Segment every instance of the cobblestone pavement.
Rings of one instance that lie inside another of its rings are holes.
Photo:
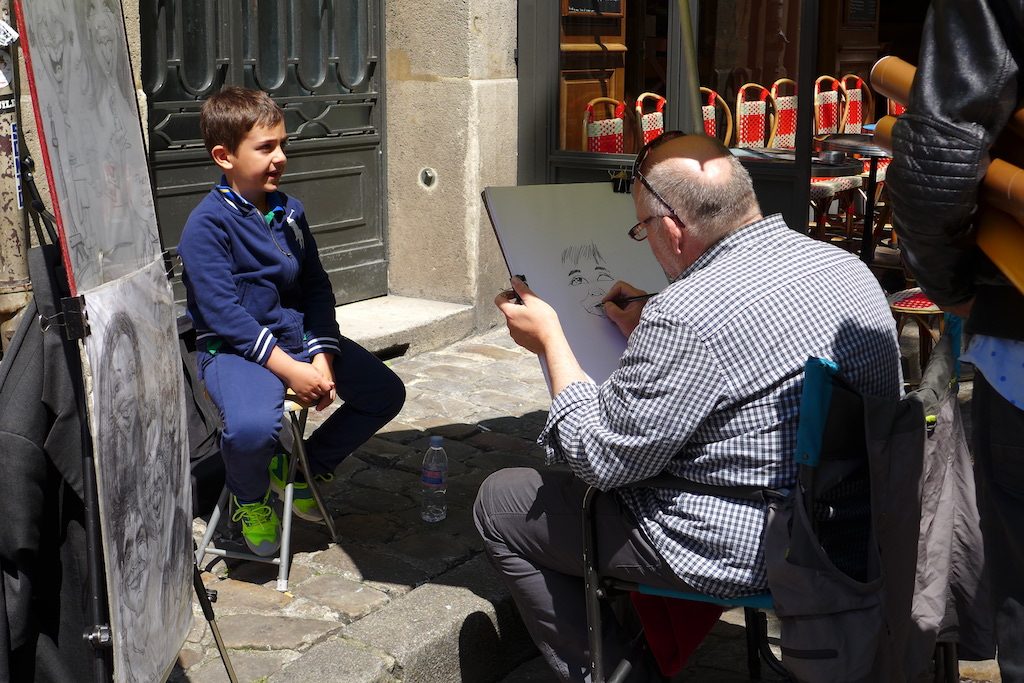
[[[390,362],[407,385],[408,397],[402,414],[340,466],[333,483],[323,489],[336,520],[339,543],[330,543],[323,527],[297,520],[293,532],[293,565],[288,593],[275,591],[277,567],[249,562],[204,561],[204,583],[217,591],[216,616],[240,680],[372,682],[411,681],[491,681],[502,671],[504,683],[549,683],[553,680],[525,635],[505,591],[482,555],[482,545],[470,518],[477,487],[489,473],[507,466],[541,466],[543,454],[534,441],[545,420],[549,397],[536,358],[513,345],[503,327],[434,352]],[[747,680],[741,611],[727,612],[679,679],[710,682]],[[443,434],[450,464],[447,520],[430,526],[419,519],[419,468],[429,435]],[[208,625],[197,608],[194,624],[170,680],[209,683],[227,680]],[[999,681],[990,663],[974,669],[964,680]],[[310,430],[327,415],[310,415]],[[194,532],[201,535],[206,523],[196,519]]]
[[[381,651],[371,642],[377,634],[358,629],[368,616],[386,610],[401,612],[400,604],[434,583],[468,587],[481,597],[501,598],[504,593],[482,555],[482,546],[470,516],[477,489],[487,474],[504,467],[542,464],[542,453],[533,441],[545,422],[548,393],[536,358],[515,346],[503,328],[440,350],[389,362],[407,385],[407,401],[401,414],[339,467],[333,482],[322,489],[335,516],[340,543],[329,543],[323,527],[296,520],[293,532],[293,561],[288,594],[275,591],[277,567],[249,562],[204,562],[204,581],[219,593],[214,609],[240,680],[309,680],[312,669],[303,665],[327,648],[346,659],[322,681],[405,680],[396,668],[395,652]],[[419,469],[429,435],[443,434],[449,459],[448,518],[439,524],[429,525],[419,519]],[[172,680],[202,682],[227,680],[209,629],[200,612],[181,654]],[[408,619],[435,619],[451,609],[448,596],[440,593],[436,605],[410,605]],[[535,653],[520,633],[518,652],[504,670]],[[328,417],[326,413],[311,414],[307,432]],[[410,633],[410,641],[427,641],[429,633]],[[472,581],[451,576],[461,567]],[[200,535],[206,524],[197,519],[194,531]],[[483,575],[484,588],[471,585]],[[462,680],[485,680],[467,675]]]

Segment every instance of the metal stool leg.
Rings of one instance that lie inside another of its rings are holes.
[[[212,538],[223,511],[228,501],[228,490],[225,485],[221,492],[217,503],[212,513],[201,541],[196,551],[196,564],[200,565],[212,540]]]
[[[288,472],[288,478],[285,488],[282,515],[282,534],[279,552],[279,569],[276,589],[281,592],[286,592],[288,588],[288,581],[290,566],[291,549],[290,544],[293,514],[292,506],[294,498],[295,458],[290,455],[287,462]]]
[[[290,423],[292,430],[294,443],[293,448],[294,453],[307,477],[307,483],[325,523],[331,541],[337,541],[337,535],[334,524],[333,518],[324,502],[314,477],[310,474],[311,472],[303,441],[303,436],[307,414],[307,410],[303,409],[298,415],[292,411]]]

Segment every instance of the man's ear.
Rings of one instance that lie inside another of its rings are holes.
[[[230,158],[231,154],[229,150],[223,145],[216,145],[211,150],[211,156],[215,164],[217,164],[222,170],[230,170],[233,168],[233,164]]]
[[[682,252],[685,239],[685,228],[681,221],[671,216],[660,216],[659,220],[662,224],[657,228],[664,231],[669,238],[668,242],[674,253],[678,254]]]

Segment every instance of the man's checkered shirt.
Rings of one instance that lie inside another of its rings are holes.
[[[549,462],[566,461],[579,478],[606,491],[665,472],[706,484],[790,488],[795,482],[797,469],[793,461],[803,366],[809,355],[836,360],[846,378],[863,393],[898,397],[902,380],[894,321],[878,283],[864,264],[847,252],[795,233],[776,214],[740,229],[714,245],[662,293],[648,301],[617,370],[602,384],[574,382],[555,397],[539,443],[546,448]],[[642,523],[655,547],[680,578],[698,590],[715,596],[732,597],[764,591],[766,580],[761,542],[766,516],[765,504],[661,489],[641,488],[616,492]]]

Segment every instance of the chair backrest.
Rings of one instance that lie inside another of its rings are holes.
[[[644,92],[637,99],[635,103],[635,110],[637,118],[637,123],[642,134],[642,144],[646,144],[661,135],[664,131],[664,110],[666,103],[665,98],[653,92]],[[654,105],[653,111],[645,113],[644,108],[647,101],[653,101]]]
[[[587,104],[583,118],[583,137],[586,143],[586,151],[604,153],[624,153],[624,137],[625,103],[615,99],[606,97],[599,97],[591,100]],[[595,109],[604,104],[605,112],[611,112],[611,116],[600,119],[595,118]]]
[[[724,145],[729,146],[733,131],[733,120],[731,111],[725,100],[715,91],[709,88],[701,87],[702,104],[701,109],[705,135],[718,138]]]
[[[899,116],[906,112],[906,106],[896,101],[891,99],[887,99],[887,114],[891,116]]]
[[[843,118],[844,122],[842,132],[856,134],[862,133],[864,124],[871,123],[873,119],[874,107],[874,101],[872,92],[867,86],[863,79],[855,74],[846,74],[839,80],[845,96],[846,104]]]
[[[844,127],[844,95],[842,86],[839,80],[832,76],[824,75],[816,78],[814,92],[814,107],[815,135],[838,133]]]
[[[736,126],[737,132],[736,147],[747,148],[766,147],[773,136],[773,104],[770,91],[762,85],[754,83],[746,83],[740,87],[737,93],[736,116]]]
[[[783,663],[797,680],[834,680],[836,671],[843,671],[845,680],[875,680],[877,671],[892,672],[891,680],[916,680],[903,675],[901,657],[912,626],[910,618],[920,520],[920,477],[924,451],[925,423],[921,404],[906,399],[873,397],[856,391],[843,380],[833,362],[813,358],[805,365],[795,456],[799,467],[798,484],[768,522],[764,542],[768,582],[780,620]],[[810,655],[828,651],[832,656]]]
[[[797,106],[796,83],[790,78],[780,78],[772,84],[770,91],[774,104],[775,117],[773,138],[769,142],[770,147],[789,149],[794,149],[797,124]]]

